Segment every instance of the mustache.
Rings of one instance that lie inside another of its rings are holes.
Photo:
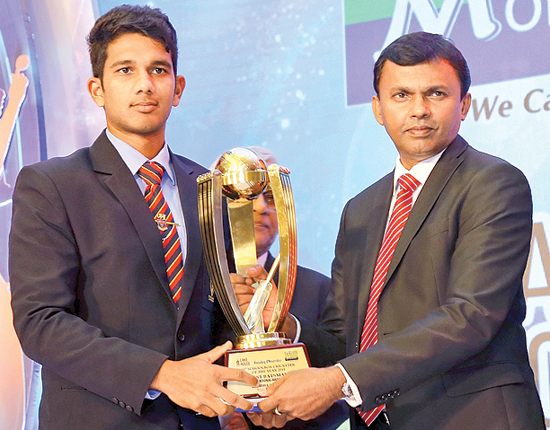
[[[409,124],[404,127],[404,131],[415,130],[430,129],[434,129],[438,127],[434,124],[430,122],[422,122],[424,123]]]

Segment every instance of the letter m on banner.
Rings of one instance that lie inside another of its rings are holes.
[[[469,19],[471,23],[468,30],[477,40],[490,41],[500,33],[502,26],[493,13],[492,0],[397,0],[380,2],[379,0],[344,0],[345,20],[348,105],[369,102],[372,95],[372,68],[382,49],[399,37],[413,31],[422,31],[441,34],[449,38],[455,26],[463,5],[469,9],[469,14],[462,13],[463,21]],[[463,22],[462,28],[466,28]]]
[[[409,33],[412,17],[415,15],[422,30],[428,32],[441,34],[448,38],[454,26],[458,15],[465,0],[447,0],[439,1],[440,9],[438,10],[432,0],[395,0],[395,7],[390,26],[382,49],[400,36]],[[468,0],[474,35],[479,39],[487,40],[493,38],[500,32],[501,24],[494,18],[492,9],[491,0]],[[375,52],[374,61],[378,58],[380,51]]]

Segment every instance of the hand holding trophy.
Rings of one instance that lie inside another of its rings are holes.
[[[199,212],[202,237],[208,269],[215,294],[227,319],[236,335],[235,349],[226,352],[226,366],[245,370],[258,378],[262,387],[266,387],[290,371],[310,367],[307,352],[303,344],[293,344],[280,330],[291,304],[296,278],[297,263],[296,224],[294,204],[290,183],[289,170],[275,164],[269,166],[252,150],[245,148],[235,148],[223,154],[218,161],[215,169],[198,178]],[[240,308],[231,281],[225,247],[222,198],[227,200],[232,247],[237,274],[246,276],[246,270],[257,265],[252,201],[267,190],[272,191],[279,228],[280,252],[266,279],[253,285],[256,289],[249,305],[244,314]],[[262,313],[272,290],[272,281],[278,267],[278,285],[276,302],[266,331]],[[227,388],[249,399],[259,398],[258,389],[230,381]]]

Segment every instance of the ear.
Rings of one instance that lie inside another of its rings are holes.
[[[180,75],[177,75],[175,79],[175,85],[173,102],[172,104],[174,107],[178,105],[180,101],[186,82],[184,77]]]
[[[372,99],[372,107],[374,115],[377,121],[380,125],[384,125],[381,109],[380,101],[379,96],[373,96]]]
[[[467,93],[464,97],[461,102],[461,120],[464,121],[471,105],[471,94]]]
[[[87,82],[87,87],[90,94],[93,100],[97,106],[101,107],[105,106],[103,90],[102,84],[100,78],[92,77]]]

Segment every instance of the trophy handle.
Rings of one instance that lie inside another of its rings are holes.
[[[280,331],[283,321],[288,313],[294,292],[296,280],[297,266],[297,243],[296,222],[294,201],[290,181],[289,169],[273,164],[268,167],[269,182],[271,186],[273,193],[278,222],[281,260],[279,269],[278,292],[274,312],[267,332],[276,332]]]
[[[236,335],[241,336],[252,333],[244,319],[236,298],[230,278],[225,245],[222,209],[222,175],[218,169],[197,177],[198,189],[199,221],[207,266],[213,287],[223,311]]]

